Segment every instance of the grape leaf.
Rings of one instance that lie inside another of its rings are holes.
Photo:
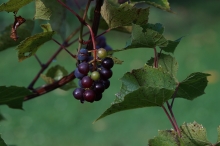
[[[32,56],[33,55],[34,55],[40,46],[48,41],[50,41],[52,37],[55,33],[54,31],[47,31],[49,32],[45,32],[39,33],[27,38],[18,45],[16,49],[18,50],[18,55],[19,61],[23,61],[25,59]],[[44,29],[43,29],[44,31],[46,30]]]
[[[181,126],[180,127],[181,133],[182,135],[181,140],[184,145],[191,146],[206,146],[211,145],[209,146],[213,145],[207,140],[207,136],[206,129],[201,125],[195,122],[191,123],[187,123],[186,125],[186,123]]]
[[[59,65],[55,65],[57,66],[52,67],[47,71],[46,75],[42,74],[41,73],[41,78],[48,84],[52,84],[54,82],[59,80],[65,76],[68,75],[68,71],[63,67]],[[75,88],[77,87],[75,83],[72,81],[68,83],[61,87],[59,88],[66,91],[70,89]]]
[[[183,81],[179,83],[179,85],[176,97],[184,98],[190,100],[192,100],[201,95],[204,94],[204,91],[208,83],[207,76],[210,76],[210,74],[202,73],[198,72],[190,74],[184,81]]]
[[[166,52],[174,53],[174,52],[176,48],[180,42],[182,38],[182,37],[174,41],[168,40],[168,45],[165,47],[159,47]]]
[[[49,8],[51,11],[52,12],[49,23],[51,24],[53,30],[57,32],[62,37],[60,38],[65,39],[66,35],[66,8],[61,5],[58,1],[46,0],[41,0],[44,4],[47,7],[45,8]],[[61,0],[65,3],[66,3],[66,0]]]
[[[9,86],[11,87],[1,86],[0,87],[0,105],[7,104],[10,108],[21,109],[22,109],[22,103],[25,96],[32,94],[29,90],[23,87]]]
[[[147,145],[152,146],[180,146],[180,142],[178,136],[176,132],[172,130],[159,130],[158,133],[158,137],[157,135],[154,139],[150,139],[148,143],[150,143]]]
[[[131,0],[131,2],[144,2],[155,7],[163,10],[168,12],[172,12],[170,8],[168,0]]]
[[[36,0],[35,2],[36,10],[34,18],[35,19],[50,20],[50,17],[52,13],[50,9],[46,7],[42,1],[40,0]]]
[[[143,25],[141,26],[133,24],[131,38],[127,43],[126,47],[124,49],[138,48],[142,47],[153,48],[157,46],[162,47],[166,47],[168,43],[168,42],[164,37],[164,36],[157,31],[153,30],[154,29],[149,29],[147,25]]]
[[[167,72],[171,74],[175,77],[176,77],[178,68],[178,64],[175,58],[170,55],[165,54],[161,53],[159,57],[158,63],[159,67],[161,67]],[[147,63],[148,65],[153,66],[154,62],[154,58],[151,58]]]
[[[6,49],[17,45],[26,38],[30,36],[31,36],[32,30],[33,32],[34,25],[34,21],[30,20],[26,20],[26,22],[17,28],[17,33],[19,37],[17,41],[12,40],[10,37],[11,31],[11,27],[12,27],[11,25],[7,26],[4,30],[0,32],[0,51],[2,51]]]
[[[111,107],[106,110],[96,121],[104,117],[117,112],[130,109],[146,107],[153,106],[160,106],[165,102],[171,98],[173,93],[174,93],[176,87],[176,83],[174,78],[168,73],[167,73],[161,68],[154,68],[150,66],[145,65],[144,67],[127,73],[121,78],[122,84],[120,91],[116,94],[116,98],[114,102],[112,103]]]
[[[0,121],[6,120],[5,119],[5,118],[0,112]]]
[[[9,0],[9,1],[0,5],[0,12],[3,11],[12,12],[16,12],[22,7],[28,4],[34,0],[19,0],[19,3],[18,0]]]
[[[50,23],[46,23],[48,24],[42,24],[41,27],[43,30],[43,32],[49,32],[53,31],[51,27]]]
[[[0,136],[0,146],[7,146],[3,139],[1,138],[1,134]]]
[[[149,8],[150,7],[142,9],[141,8],[137,8],[132,4],[125,3],[120,5],[120,6],[114,4],[107,0],[105,0],[101,8],[101,14],[104,19],[108,25],[110,29],[111,29],[123,26],[128,26],[132,24],[132,23],[139,24],[145,24],[148,22]]]
[[[180,125],[181,134],[181,138],[177,136],[177,133],[173,130],[169,130],[159,131],[159,135],[154,138],[149,140],[149,146],[212,146],[212,145],[207,139],[206,129],[201,125],[195,122],[193,123],[186,123],[181,126]]]

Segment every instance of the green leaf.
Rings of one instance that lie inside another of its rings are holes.
[[[55,33],[54,31],[49,31],[51,32],[47,32],[39,33],[27,38],[18,45],[16,49],[18,50],[18,55],[19,61],[22,61],[27,58],[30,57],[36,53],[39,47],[48,41],[50,41],[52,37]]]
[[[178,64],[175,58],[170,55],[165,54],[161,53],[159,57],[158,63],[159,67],[161,67],[167,72],[171,74],[175,77],[176,77],[178,68]],[[148,65],[153,66],[154,62],[154,58],[151,58],[147,63]]]
[[[61,38],[64,39],[66,38],[66,8],[62,6],[59,2],[55,0],[56,1],[52,0],[41,0],[44,4],[46,7],[46,8],[50,9],[52,13],[50,19],[49,23],[51,24],[53,30],[57,32],[60,36],[61,34]],[[66,0],[61,0],[65,3],[66,3]]]
[[[203,95],[208,82],[207,77],[208,76],[210,76],[210,74],[202,73],[198,72],[190,74],[190,75],[183,81],[179,83],[179,85],[176,97],[179,97],[184,98],[190,100],[192,100],[199,96]]]
[[[191,123],[187,123],[186,125],[186,123],[181,126],[180,127],[181,133],[182,135],[181,140],[184,146],[209,146],[207,145],[211,146],[212,144],[207,140],[207,136],[206,129],[201,125],[195,122]]]
[[[137,48],[144,47],[149,48],[153,48],[157,46],[162,47],[166,47],[168,43],[168,42],[160,32],[161,32],[161,29],[156,31],[148,28],[148,25],[143,25],[141,26],[133,24],[132,31],[132,33],[131,40],[128,41],[125,49]]]
[[[168,40],[168,45],[165,47],[160,47],[163,51],[167,52],[174,53],[174,52],[176,48],[180,42],[182,38],[182,37],[174,41]]]
[[[158,137],[157,135],[154,139],[150,139],[149,142],[149,146],[180,146],[179,138],[178,137],[177,133],[172,130],[162,130],[164,131],[159,130],[158,133]]]
[[[50,24],[48,23],[46,24],[42,24],[41,27],[43,30],[43,32],[49,32],[53,31]]]
[[[0,112],[0,121],[6,120],[5,119],[5,118]]]
[[[144,2],[155,7],[163,10],[168,12],[172,12],[170,9],[169,3],[168,0],[131,0],[131,2]]]
[[[18,0],[9,0],[9,1],[0,5],[0,12],[3,11],[12,12],[16,12],[17,11],[22,7],[28,4],[34,0],[19,0],[19,3]]]
[[[35,0],[36,11],[35,14],[34,19],[51,20],[50,19],[50,17],[52,14],[51,10],[45,6],[43,2],[40,0]]]
[[[19,37],[17,41],[14,41],[14,40],[10,38],[11,30],[12,25],[7,26],[4,30],[0,32],[0,51],[2,51],[6,49],[17,45],[26,38],[30,36],[31,36],[32,30],[33,32],[34,25],[34,21],[30,20],[26,20],[26,22],[25,22],[17,28],[17,33]]]
[[[112,103],[111,107],[106,110],[96,121],[104,117],[117,112],[130,109],[146,107],[155,106],[160,106],[165,102],[171,98],[175,90],[177,84],[172,76],[161,68],[155,68],[146,65],[142,68],[127,73],[121,78],[122,84],[120,91],[116,94],[116,98],[114,102]]]
[[[132,4],[125,3],[119,6],[114,4],[107,0],[105,0],[101,8],[101,14],[104,19],[108,25],[110,29],[111,29],[123,26],[128,26],[132,24],[132,23],[139,24],[145,24],[148,22],[149,8],[150,7],[142,9],[137,8]]]
[[[59,80],[65,76],[68,75],[68,71],[63,67],[59,65],[55,65],[57,66],[52,67],[47,71],[46,75],[41,74],[41,78],[48,84],[52,84],[54,82]],[[61,87],[59,88],[66,91],[70,89],[75,88],[77,87],[75,83],[72,81],[68,83]]]
[[[207,139],[206,129],[201,125],[195,122],[193,123],[186,123],[181,126],[180,125],[181,135],[181,139],[174,130],[169,130],[159,131],[159,135],[154,138],[149,140],[149,146],[212,146],[212,145]]]
[[[21,87],[12,86],[8,87],[4,86],[0,86],[0,105],[7,104],[10,108],[21,109],[22,109],[22,105],[24,97],[28,95],[32,94],[27,88]]]
[[[1,138],[1,134],[0,136],[0,146],[7,146],[3,139]]]

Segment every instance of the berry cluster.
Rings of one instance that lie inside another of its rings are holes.
[[[78,83],[80,87],[75,89],[73,92],[73,96],[82,103],[85,101],[91,102],[98,101],[102,98],[102,94],[106,88],[107,89],[110,85],[110,81],[109,80],[112,76],[112,72],[111,68],[113,67],[114,63],[112,59],[112,58],[107,57],[107,49],[104,48],[98,48],[96,51],[97,56],[94,60],[93,56],[90,56],[90,54],[87,49],[81,48],[83,49],[80,49],[77,56],[80,63],[78,65],[74,72],[75,77],[79,79]],[[107,44],[105,42],[105,38],[103,37],[99,37],[101,38],[96,40],[97,44],[96,45],[101,47],[105,46],[106,48]],[[112,50],[109,46],[108,48]]]

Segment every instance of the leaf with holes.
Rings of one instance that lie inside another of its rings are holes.
[[[109,1],[105,0],[101,8],[101,14],[104,19],[108,25],[110,29],[111,29],[123,26],[128,26],[132,24],[132,23],[139,24],[145,24],[148,22],[149,8],[150,7],[146,8],[142,9],[143,8],[137,8],[132,4],[125,3],[119,6],[114,4]]]
[[[3,139],[1,138],[1,134],[0,136],[0,146],[7,146]]]
[[[150,143],[147,145],[152,146],[180,146],[180,142],[177,134],[174,130],[159,130],[158,133],[158,137],[157,135],[154,139],[150,139],[148,143]]]
[[[0,5],[0,12],[3,11],[12,12],[16,12],[22,7],[28,4],[34,0],[19,0],[19,3],[18,0],[9,0],[9,1]]]
[[[159,57],[158,63],[159,67],[161,67],[167,72],[173,75],[173,77],[176,77],[178,68],[178,64],[175,58],[170,55],[165,54],[161,53]],[[148,65],[153,66],[154,62],[154,58],[151,58],[147,63]]]
[[[22,24],[22,25],[17,28],[17,33],[19,37],[18,37],[17,41],[12,40],[10,37],[11,31],[11,27],[12,27],[11,25],[7,26],[4,30],[0,32],[0,51],[2,51],[8,48],[13,47],[17,45],[26,38],[30,36],[31,36],[31,34],[34,28],[34,21],[30,20],[25,20],[27,21]]]
[[[144,2],[155,7],[168,12],[172,12],[170,8],[168,0],[131,0],[131,2],[141,2],[139,3]]]
[[[36,53],[40,46],[47,42],[48,41],[50,41],[52,37],[55,33],[54,31],[47,31],[49,32],[45,32],[39,33],[27,38],[18,45],[16,49],[18,50],[18,55],[19,61],[23,61],[23,60],[32,56]]]
[[[205,128],[203,128],[203,126],[195,122],[193,123],[186,123],[181,126],[180,127],[181,135],[181,139],[174,130],[167,130],[159,131],[159,134],[154,139],[150,139],[148,145],[151,146],[212,146],[212,144],[208,141],[207,137],[207,133]]]
[[[28,95],[32,94],[27,88],[14,86],[7,87],[5,86],[0,86],[0,105],[4,105],[5,104],[9,106],[10,108],[21,109],[22,109],[22,105],[24,97]]]
[[[60,35],[63,40],[66,38],[66,8],[61,5],[58,1],[48,0],[41,0],[44,4],[46,8],[50,9],[52,13],[51,14],[50,20],[49,22],[51,25],[53,30],[57,32]],[[66,3],[66,0],[61,0],[65,3]]]
[[[172,76],[161,68],[155,68],[146,65],[142,68],[127,73],[121,78],[122,84],[120,91],[116,94],[116,98],[114,102],[112,103],[111,107],[106,110],[97,120],[98,120],[104,117],[117,112],[130,109],[146,107],[155,106],[160,106],[165,102],[171,98],[175,90],[177,84]]]
[[[163,51],[171,53],[175,53],[174,52],[176,48],[180,42],[182,38],[182,37],[174,41],[168,40],[168,45],[165,47],[160,47]]]
[[[46,7],[42,1],[40,0],[36,0],[35,3],[36,10],[34,18],[35,19],[50,20],[50,17],[52,13],[50,9]]]
[[[204,94],[205,93],[204,91],[208,83],[207,77],[211,75],[210,74],[202,73],[198,72],[190,74],[184,81],[183,81],[179,83],[179,85],[176,97],[184,98],[185,99],[192,100]]]
[[[205,128],[201,125],[195,122],[191,123],[186,123],[181,126],[180,127],[180,131],[182,135],[181,140],[182,144],[188,146],[211,146],[212,144],[208,141],[207,137],[207,133]]]

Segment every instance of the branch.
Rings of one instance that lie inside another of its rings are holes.
[[[66,84],[74,79],[75,79],[75,77],[74,73],[72,73],[67,76],[65,76],[61,79],[60,80],[53,83],[39,88],[33,91],[36,92],[30,95],[25,97],[24,100],[25,101],[27,101],[36,97],[40,96],[56,89]]]

